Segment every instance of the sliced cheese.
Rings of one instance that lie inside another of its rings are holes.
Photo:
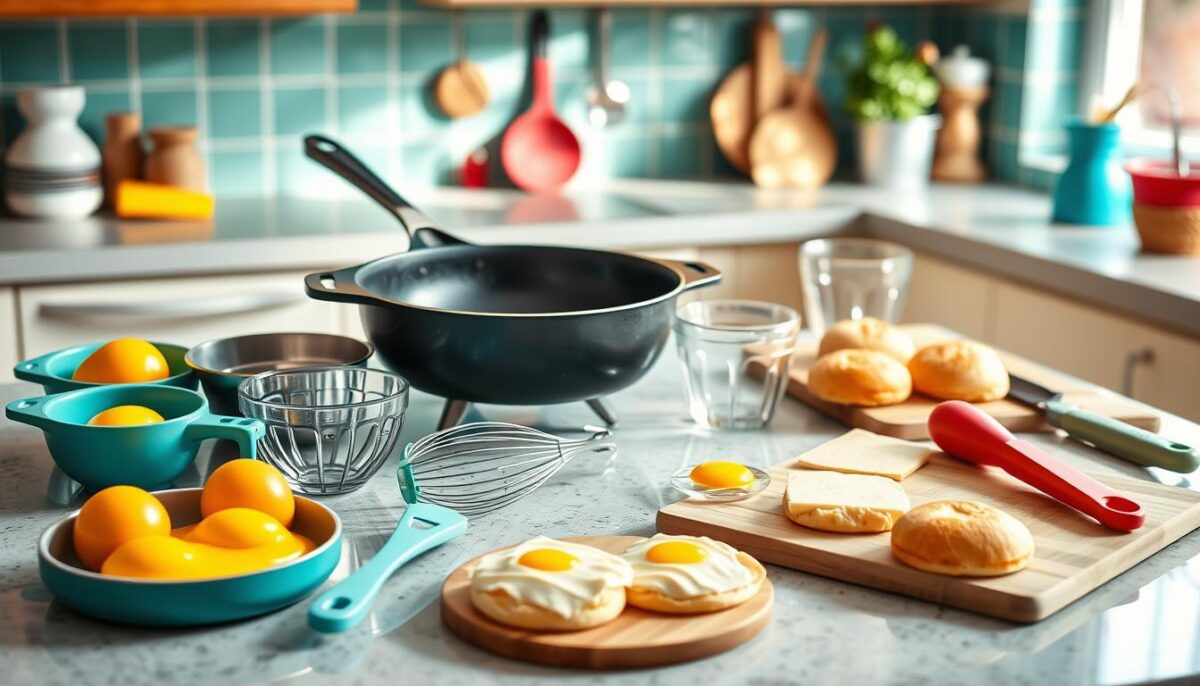
[[[881,476],[839,473],[830,471],[799,469],[788,472],[788,481],[784,496],[784,508],[786,516],[795,523],[811,528],[840,533],[857,533],[889,531],[897,519],[910,509],[910,501],[899,482]]]
[[[799,457],[795,465],[812,469],[829,470],[851,474],[869,474],[882,476],[899,481],[910,475],[926,463],[935,452],[929,449],[904,440],[883,436],[861,429],[854,429],[838,438],[823,444]]]

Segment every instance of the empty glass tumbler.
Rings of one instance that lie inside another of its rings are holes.
[[[674,324],[678,351],[683,367],[690,414],[697,423],[715,429],[750,429],[763,427],[772,418],[779,398],[786,388],[789,364],[800,328],[800,317],[796,311],[783,305],[755,301],[715,300],[690,302],[679,306]]]
[[[818,336],[839,320],[872,317],[891,322],[899,321],[913,268],[913,253],[905,247],[885,241],[862,238],[826,238],[807,241],[800,246],[799,265],[802,292],[808,327]]]

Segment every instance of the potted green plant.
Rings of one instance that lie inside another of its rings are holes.
[[[939,85],[928,65],[937,60],[936,47],[926,43],[916,52],[911,51],[888,26],[878,26],[869,31],[864,38],[862,59],[847,68],[847,85],[844,106],[848,114],[856,120],[859,169],[862,180],[873,185],[910,189],[926,187],[929,178],[936,132],[941,118],[929,112],[939,96]]]

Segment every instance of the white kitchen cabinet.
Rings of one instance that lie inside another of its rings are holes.
[[[985,342],[993,342],[992,313],[996,280],[928,256],[916,255],[906,303],[901,320],[907,323],[935,323],[956,331],[968,337]]]
[[[15,380],[11,370],[21,358],[18,335],[16,308],[16,289],[9,287],[0,287],[0,383],[7,383]]]
[[[1014,284],[998,282],[995,289],[995,342],[998,346],[1114,390],[1124,392],[1150,405],[1196,420],[1200,418],[1200,343],[1072,301]]]
[[[308,299],[303,290],[303,272],[248,275],[136,280],[83,284],[70,284],[21,287],[19,303],[19,317],[24,357],[31,357],[70,345],[129,336],[190,346],[209,339],[252,333],[278,331],[340,332],[345,322],[337,304]]]

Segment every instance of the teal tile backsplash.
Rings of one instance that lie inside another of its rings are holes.
[[[89,99],[80,124],[100,140],[106,111],[142,110],[146,125],[195,124],[202,130],[201,151],[209,162],[212,188],[219,196],[330,192],[330,175],[302,157],[300,137],[318,130],[342,137],[400,187],[453,183],[458,165],[475,148],[495,139],[522,106],[525,83],[527,10],[468,10],[457,14],[406,0],[362,0],[355,14],[288,18],[130,19],[0,23],[0,133],[7,144],[24,125],[15,110],[15,92],[24,85],[75,82],[85,85]],[[578,9],[551,10],[551,54],[555,69],[557,108],[586,146],[581,182],[606,176],[709,177],[733,174],[713,145],[707,105],[716,82],[732,67],[749,59],[753,8],[615,9],[612,66],[633,93],[626,119],[617,127],[597,131],[586,123],[586,93],[593,80],[590,12]],[[872,21],[887,21],[909,42],[933,37],[945,51],[963,41],[994,64],[993,97],[983,111],[987,160],[1000,179],[1045,186],[1054,176],[1024,164],[1026,158],[1062,149],[1061,122],[1076,106],[1083,17],[1083,0],[1033,0],[1030,9],[963,7],[870,7],[784,8],[775,11],[787,61],[799,68],[816,28],[826,26],[831,38],[819,86],[831,110],[845,174],[853,167],[853,124],[839,112],[843,88],[837,62],[860,49],[861,34]],[[436,110],[431,87],[439,70],[464,54],[483,67],[491,92],[491,104],[476,117],[452,121]]]

